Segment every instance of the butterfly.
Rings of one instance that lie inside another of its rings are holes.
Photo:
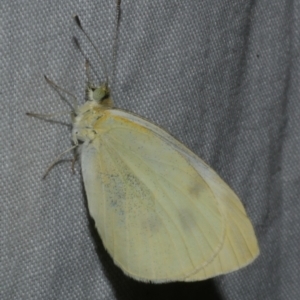
[[[195,281],[202,280],[237,270],[251,263],[259,254],[259,248],[253,227],[239,198],[212,168],[186,147],[163,129],[136,115],[114,107],[110,94],[110,89],[107,82],[97,86],[88,83],[87,92],[88,100],[81,106],[75,108],[72,114],[72,140],[80,155],[84,185],[88,201],[88,208],[105,248],[124,273],[137,280],[146,282]],[[78,17],[75,16],[78,26],[83,30]]]

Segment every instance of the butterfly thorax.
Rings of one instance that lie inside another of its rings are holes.
[[[106,110],[113,108],[113,102],[110,96],[110,92],[106,84],[96,87],[88,87],[87,89],[88,101],[76,110],[76,115],[73,120],[73,124],[72,137],[74,143],[78,145],[78,141],[87,142],[92,141],[95,137],[98,132],[94,128],[95,123],[104,115]]]

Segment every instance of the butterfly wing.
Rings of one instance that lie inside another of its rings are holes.
[[[114,262],[128,275],[138,280],[156,282],[201,280],[237,269],[251,262],[258,254],[258,247],[252,226],[239,199],[214,171],[182,144],[160,128],[134,115],[118,110],[107,110],[94,126],[95,131],[99,133],[95,139],[83,147],[81,155],[84,182],[88,200],[89,210],[105,247],[113,258]]]

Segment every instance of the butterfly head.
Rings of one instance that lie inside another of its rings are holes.
[[[87,89],[88,100],[96,102],[101,105],[105,107],[112,108],[113,106],[113,102],[110,95],[110,90],[107,84],[105,83],[101,85],[96,87],[94,86],[88,86]]]

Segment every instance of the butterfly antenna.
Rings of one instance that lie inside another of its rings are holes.
[[[116,67],[117,54],[118,46],[118,40],[119,28],[121,13],[121,0],[116,0],[116,8],[115,27],[115,32],[113,48],[113,62],[111,78],[111,82],[113,85],[113,81],[115,77]]]
[[[84,34],[94,49],[97,54],[98,57],[102,65],[105,77],[105,81],[108,87],[109,82],[107,69],[103,59],[102,58],[100,54],[100,53],[95,45],[89,36],[83,28],[82,26],[79,18],[77,14],[76,16],[75,14],[74,19],[77,25]]]

